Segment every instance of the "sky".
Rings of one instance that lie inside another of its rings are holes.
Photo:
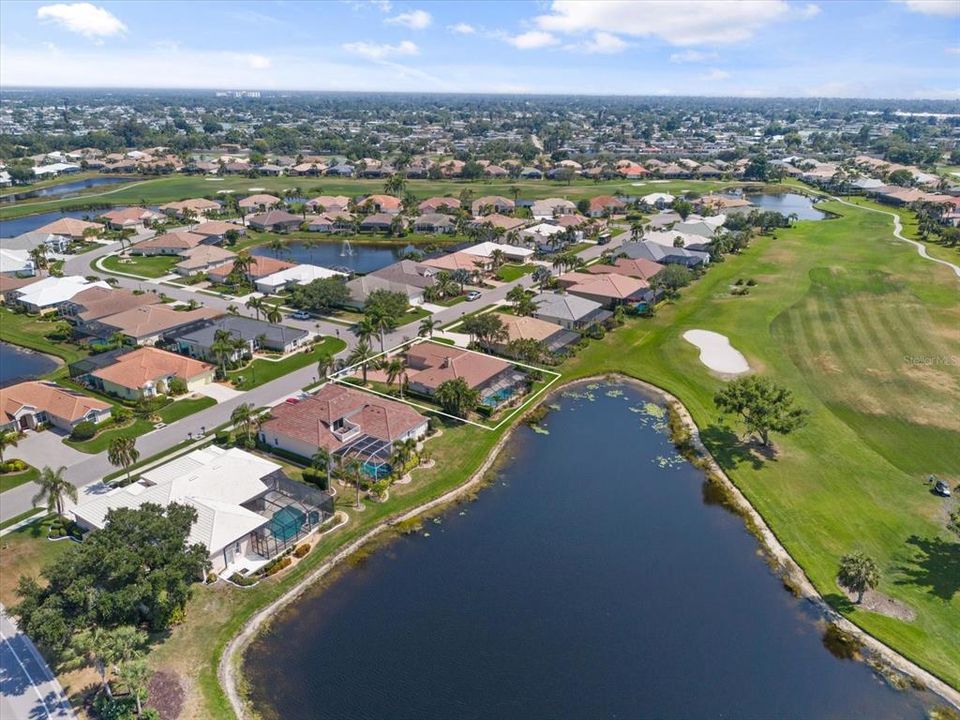
[[[457,92],[484,93],[844,97],[960,99],[960,0],[647,0],[627,1],[605,0],[410,2],[394,0],[218,2],[28,2],[5,0],[0,3],[0,87],[21,86]]]

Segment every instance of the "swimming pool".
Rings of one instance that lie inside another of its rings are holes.
[[[285,542],[296,537],[306,520],[306,514],[291,504],[274,513],[269,526],[271,534],[280,542]]]
[[[379,465],[366,461],[361,467],[364,474],[375,480],[379,480],[387,476],[391,471],[391,467],[389,464]]]
[[[482,404],[491,408],[496,407],[517,394],[517,387],[509,387],[507,388],[503,388],[487,396],[482,400]]]

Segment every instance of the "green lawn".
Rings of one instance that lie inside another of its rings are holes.
[[[51,542],[46,539],[48,524],[47,519],[41,519],[0,538],[0,564],[4,568],[0,575],[0,602],[9,608],[18,601],[15,591],[20,575],[34,576],[43,568],[64,552],[73,543],[69,541]]]
[[[160,417],[162,422],[169,424],[200,411],[213,406],[217,404],[216,399],[204,396],[194,398],[185,398],[174,402],[162,409],[157,413]]]
[[[0,218],[6,219],[34,213],[47,212],[67,206],[74,206],[84,203],[107,203],[115,205],[140,204],[160,204],[172,201],[215,194],[220,190],[234,190],[239,197],[251,192],[251,187],[264,188],[263,192],[276,194],[283,189],[299,187],[309,197],[321,194],[342,194],[350,196],[384,192],[384,181],[376,179],[359,179],[287,177],[230,177],[219,179],[191,176],[174,175],[159,178],[136,181],[129,186],[114,187],[73,198],[22,202],[0,208]],[[474,198],[484,195],[503,195],[512,198],[514,187],[523,198],[565,197],[575,201],[580,198],[614,193],[635,194],[639,190],[674,193],[692,191],[703,193],[744,184],[736,181],[681,180],[657,183],[616,180],[605,181],[577,180],[570,184],[546,180],[506,180],[469,181],[449,180],[408,180],[406,189],[418,198],[448,195],[456,197],[465,189],[470,189]]]
[[[514,264],[504,264],[498,271],[496,275],[497,279],[503,282],[511,282],[516,280],[523,276],[534,272],[537,266],[533,264],[518,265]]]
[[[283,359],[275,361],[263,359],[257,359],[242,369],[228,373],[228,377],[233,381],[235,389],[247,391],[296,370],[316,364],[322,355],[333,355],[341,351],[346,347],[346,343],[338,338],[326,337],[322,342],[305,351],[298,352]]]
[[[173,273],[173,267],[182,259],[177,256],[161,255],[146,256],[132,255],[123,257],[116,255],[111,255],[102,259],[100,264],[104,270],[150,278],[158,278]]]
[[[26,470],[18,473],[0,474],[0,493],[5,492],[20,485],[36,480],[39,476],[39,471],[36,467],[29,466]]]
[[[38,508],[33,508],[0,523],[0,530],[5,529],[34,515],[38,512]]]
[[[42,319],[38,316],[16,313],[5,308],[0,308],[0,340],[48,354],[61,358],[65,363],[71,363],[86,357],[88,353],[75,345],[62,343],[50,339],[46,336],[55,333],[56,322]]]

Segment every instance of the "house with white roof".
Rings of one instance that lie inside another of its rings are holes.
[[[137,508],[148,502],[164,506],[174,503],[188,505],[197,511],[197,519],[191,528],[187,543],[199,543],[207,548],[213,571],[224,576],[256,569],[310,533],[333,513],[329,496],[287,478],[279,464],[239,449],[207,446],[141,474],[138,480],[124,487],[116,488],[81,502],[73,511],[76,522],[89,531],[106,527],[109,511],[121,508]]]
[[[520,232],[521,237],[539,243],[547,243],[552,236],[561,234],[565,232],[565,228],[549,223],[541,223],[525,229]]]
[[[487,241],[485,241],[465,248],[461,252],[471,255],[486,258],[490,258],[494,251],[500,250],[508,260],[516,262],[524,262],[534,255],[534,250],[522,247],[515,246]]]
[[[345,273],[333,270],[325,267],[308,264],[300,264],[269,275],[256,281],[256,289],[260,292],[266,294],[273,294],[278,290],[287,288],[293,285],[305,285],[315,280],[336,277],[346,277]]]
[[[651,193],[641,197],[640,200],[642,204],[650,207],[664,208],[670,206],[675,200],[675,196],[668,193]]]
[[[103,281],[91,282],[81,276],[74,276],[56,277],[50,276],[15,291],[12,302],[33,313],[45,313],[55,311],[63,304],[69,301],[77,294],[82,291],[94,287],[110,289],[110,285]]]
[[[0,248],[0,274],[26,276],[33,276],[35,273],[35,265],[26,250],[9,250],[4,248]]]

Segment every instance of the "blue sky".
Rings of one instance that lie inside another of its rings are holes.
[[[231,2],[0,2],[0,85],[394,91],[941,98],[960,99],[960,0],[795,1],[791,0],[649,0],[634,2],[560,0],[553,2],[405,2],[390,0]]]

